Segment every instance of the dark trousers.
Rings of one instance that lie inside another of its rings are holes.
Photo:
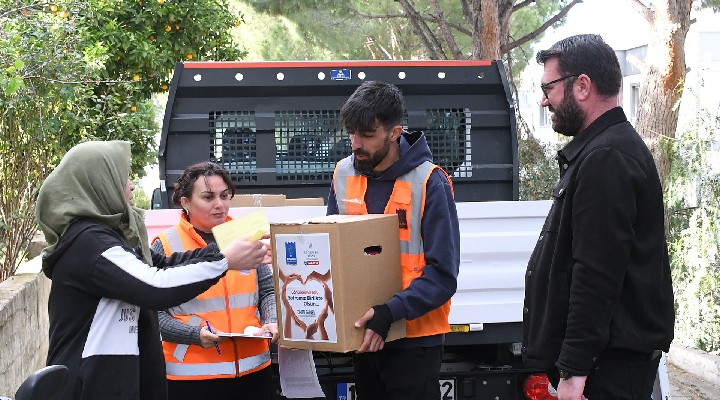
[[[243,399],[254,400],[271,400],[273,393],[272,372],[270,366],[263,369],[238,378],[198,380],[168,380],[168,400],[197,400],[201,399],[224,400],[239,400]]]
[[[433,347],[421,348],[386,349],[373,353],[353,354],[354,365],[355,383],[359,400],[436,400],[440,398],[439,374],[443,353],[443,345]]]
[[[655,379],[661,357],[626,351],[620,352],[604,353],[599,357],[597,362],[587,378],[584,393],[588,400],[651,400]],[[558,380],[557,369],[552,369],[548,375],[553,386],[557,387]]]

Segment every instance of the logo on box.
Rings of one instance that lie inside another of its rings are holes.
[[[285,251],[286,265],[297,265],[297,256],[296,243],[294,242],[285,242]]]

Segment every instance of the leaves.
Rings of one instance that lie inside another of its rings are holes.
[[[676,301],[676,335],[679,342],[711,352],[720,352],[720,252],[720,169],[717,145],[720,141],[720,116],[711,114],[706,110],[700,112],[697,119],[687,130],[678,133],[676,140],[666,144],[673,161],[667,183],[665,198],[668,220],[668,240]]]
[[[193,59],[238,59],[244,55],[234,43],[231,33],[241,16],[232,13],[224,0],[154,0],[132,1],[104,0],[75,1],[53,4],[31,0],[21,3],[0,0],[0,92],[0,193],[0,262],[0,281],[12,274],[16,266],[24,259],[28,245],[36,229],[34,214],[34,198],[42,181],[71,146],[86,140],[122,139],[132,141],[132,174],[137,177],[144,175],[144,166],[156,161],[155,138],[158,128],[156,118],[157,110],[151,99],[154,93],[167,90],[170,74],[176,62],[187,59],[191,53]]]

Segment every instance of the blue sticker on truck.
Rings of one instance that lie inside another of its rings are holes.
[[[331,69],[331,74],[330,79],[333,80],[350,80],[351,78],[351,70],[349,69],[333,69],[332,71]]]

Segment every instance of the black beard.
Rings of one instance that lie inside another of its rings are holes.
[[[585,120],[586,114],[584,110],[580,106],[571,90],[567,90],[564,98],[557,108],[551,107],[551,110],[554,114],[554,120],[552,126],[555,131],[565,136],[573,137],[579,133]]]
[[[363,160],[354,159],[354,166],[355,170],[361,173],[371,173],[376,166],[377,166],[379,162],[376,162],[374,158],[370,157],[370,158]],[[363,155],[367,155],[365,152]]]
[[[357,150],[353,152],[356,156],[354,159],[354,166],[355,170],[361,173],[372,173],[377,165],[386,157],[389,151],[390,147],[390,141],[388,141],[385,146],[372,156],[368,153],[362,150]],[[358,160],[357,157],[358,154],[364,155],[368,157],[367,159],[363,160]]]

